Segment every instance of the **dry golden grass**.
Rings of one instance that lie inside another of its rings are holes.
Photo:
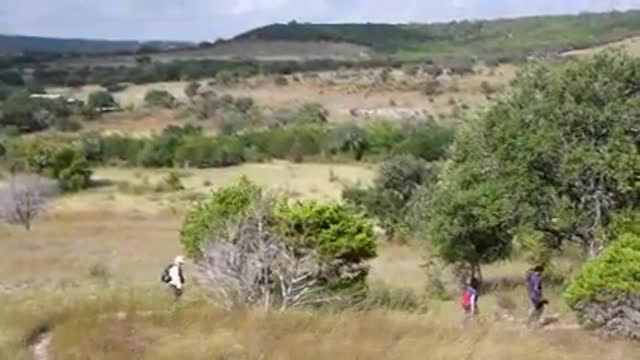
[[[433,309],[425,314],[379,310],[356,312],[306,312],[266,313],[259,311],[224,312],[196,298],[189,299],[176,306],[171,306],[168,294],[152,289],[106,288],[80,291],[54,292],[43,298],[36,293],[5,299],[9,307],[0,308],[0,320],[4,324],[0,352],[12,359],[28,359],[23,343],[39,327],[48,326],[54,335],[51,350],[54,359],[98,359],[102,360],[129,359],[369,359],[555,359],[581,360],[596,359],[625,360],[640,357],[640,348],[632,343],[600,340],[570,326],[559,325],[545,330],[524,329],[519,323],[493,321],[489,315],[483,315],[478,323],[468,323],[464,328],[459,310],[440,302],[433,304]]]
[[[640,356],[640,348],[630,342],[604,342],[574,327],[575,320],[561,300],[559,290],[547,289],[546,295],[551,302],[549,312],[561,315],[560,325],[543,331],[526,330],[520,325],[526,314],[526,295],[522,287],[507,288],[483,294],[480,300],[481,322],[463,329],[457,295],[452,301],[429,300],[426,296],[426,275],[421,266],[426,250],[416,246],[383,245],[372,264],[371,281],[373,289],[390,289],[391,297],[409,293],[427,306],[427,313],[376,308],[368,311],[263,313],[259,311],[224,312],[203,300],[201,291],[193,283],[193,266],[186,264],[188,287],[184,300],[173,307],[170,295],[159,281],[160,270],[180,251],[178,237],[183,208],[171,210],[167,204],[147,198],[149,194],[117,194],[117,187],[112,186],[62,198],[31,232],[10,226],[1,226],[3,258],[0,262],[0,274],[12,274],[0,280],[3,305],[0,309],[0,359],[31,359],[27,344],[39,328],[49,328],[54,337],[50,350],[54,359],[313,359],[588,359],[632,359]],[[329,182],[329,169],[343,179],[370,181],[372,170],[353,166],[275,163],[246,165],[236,168],[192,171],[183,180],[189,191],[205,191],[204,180],[210,180],[214,187],[227,184],[243,174],[264,185],[275,187],[287,184],[302,197],[325,199],[339,196],[340,183]],[[118,181],[137,181],[146,176],[152,181],[160,180],[167,171],[109,169],[97,170],[97,178]],[[505,277],[522,277],[528,265],[518,260],[483,267],[485,276],[489,281]],[[513,303],[511,311],[518,321],[497,321],[495,316],[505,304]],[[167,202],[170,195],[158,194]]]
[[[480,301],[482,324],[463,330],[457,298],[452,301],[430,301],[427,314],[377,310],[367,312],[266,314],[254,311],[225,313],[202,301],[190,278],[193,270],[189,264],[185,270],[190,283],[185,301],[173,310],[169,296],[157,279],[160,269],[179,251],[177,237],[179,218],[168,214],[140,215],[94,211],[79,213],[57,213],[38,223],[31,234],[16,228],[2,228],[5,256],[0,264],[0,272],[12,274],[29,285],[28,289],[4,295],[0,316],[0,354],[9,359],[28,359],[24,341],[40,326],[50,326],[54,336],[51,350],[56,359],[203,359],[222,358],[245,359],[424,359],[427,354],[429,359],[630,359],[638,355],[638,348],[629,343],[600,341],[571,326],[538,332],[523,329],[519,322],[494,322],[494,316],[500,298],[507,297],[517,305],[513,313],[522,320],[526,312],[526,297],[522,288],[483,295]],[[372,283],[399,289],[407,288],[424,295],[424,271],[419,266],[422,262],[422,249],[403,246],[382,246],[379,258],[372,263]],[[561,314],[565,326],[574,322],[556,293],[549,289],[550,312]],[[488,278],[524,269],[524,263],[506,263],[484,268]],[[111,273],[105,278],[92,276],[89,270],[94,263],[104,264]],[[128,314],[125,320],[116,316],[120,311]]]
[[[140,109],[119,113],[105,114],[101,118],[94,121],[88,121],[84,123],[83,131],[96,131],[105,134],[117,134],[133,136],[149,136],[159,134],[168,126],[183,126],[187,124],[192,124],[202,127],[205,133],[211,132],[214,127],[213,122],[196,122],[178,118],[174,112],[169,110],[153,109]]]

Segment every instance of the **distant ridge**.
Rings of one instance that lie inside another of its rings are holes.
[[[572,15],[533,16],[509,19],[458,21],[443,23],[422,24],[418,23],[404,24],[364,23],[324,24],[291,22],[286,24],[278,23],[257,28],[238,35],[232,40],[317,42],[322,41],[352,43],[369,47],[378,53],[389,54],[399,54],[405,57],[462,57],[485,56],[502,53],[526,55],[537,52],[549,52],[556,53],[600,45],[640,34],[640,10],[633,10],[625,12],[587,13]]]
[[[154,58],[163,61],[192,59],[263,58],[275,59],[284,58],[319,58],[331,48],[333,52],[326,57],[358,59],[382,57],[397,60],[416,61],[458,59],[499,59],[506,62],[517,62],[531,55],[561,54],[569,51],[590,48],[634,37],[640,36],[640,9],[625,12],[589,13],[574,15],[537,16],[508,19],[461,21],[428,24],[414,23],[405,24],[361,23],[324,24],[290,22],[267,25],[243,33],[230,39],[211,42],[195,43],[159,41],[155,42],[95,40],[87,39],[62,39],[32,36],[12,35],[0,35],[0,54],[21,54],[25,52],[54,53],[65,58],[81,58],[66,55],[73,54],[91,55],[97,64],[104,54],[123,54],[127,56],[142,51],[154,54]]]
[[[148,47],[158,50],[165,50],[188,47],[193,45],[185,42],[154,41],[148,42],[144,42],[129,40],[112,40],[57,38],[35,36],[17,35],[0,35],[0,53],[9,54],[18,54],[26,52],[65,53],[75,53],[92,54],[126,52],[134,52],[139,50],[144,47]]]

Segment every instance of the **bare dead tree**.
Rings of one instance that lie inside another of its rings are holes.
[[[30,230],[34,219],[43,213],[46,209],[48,199],[56,193],[57,187],[54,182],[44,179],[37,175],[33,174],[13,174],[9,179],[8,183],[0,188],[0,217],[5,221],[11,224],[19,224],[25,227],[26,230]]]
[[[216,235],[203,251],[204,257],[196,263],[198,282],[208,290],[212,300],[227,309],[238,307],[261,305],[265,310],[274,309],[284,310],[301,306],[339,300],[337,296],[330,295],[326,289],[321,274],[321,267],[317,260],[313,251],[297,249],[287,243],[274,231],[272,219],[266,208],[259,208],[251,215],[231,225],[222,233]]]

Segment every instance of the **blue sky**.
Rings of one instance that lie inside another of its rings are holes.
[[[640,9],[640,0],[0,0],[0,33],[25,34],[62,37],[80,37],[122,39],[151,39],[210,40],[219,37],[229,37],[254,27],[275,22],[285,22],[290,20],[320,22],[427,22],[485,18],[508,17],[538,14],[557,14],[593,11]]]

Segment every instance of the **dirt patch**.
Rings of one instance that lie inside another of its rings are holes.
[[[561,55],[565,56],[572,56],[581,57],[594,55],[607,49],[621,49],[627,52],[631,55],[636,56],[640,56],[640,36],[635,37],[631,37],[620,41],[614,42],[604,45],[585,49],[570,51]]]

